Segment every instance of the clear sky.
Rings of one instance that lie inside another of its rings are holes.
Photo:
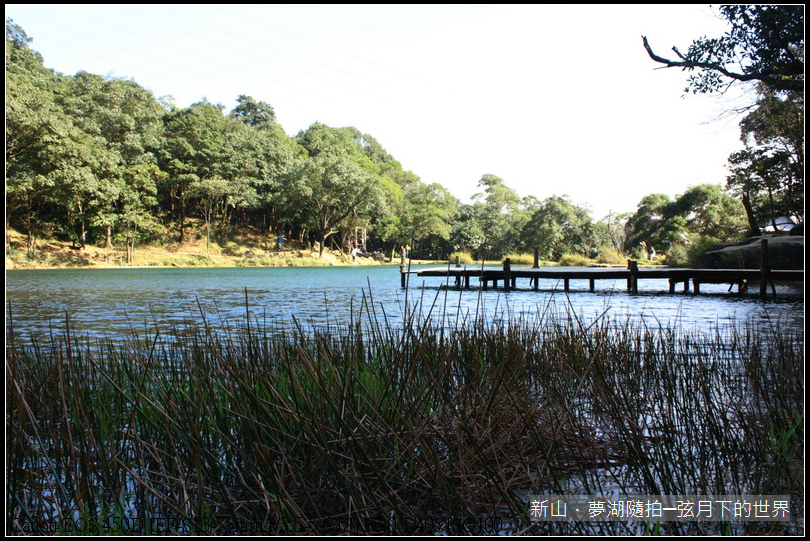
[[[641,35],[646,35],[655,51],[669,57],[674,44],[684,51],[695,37],[721,35],[728,27],[708,6],[686,5],[613,6],[569,5],[66,5],[6,4],[6,16],[23,28],[48,67],[68,75],[80,70],[134,80],[158,96],[173,95],[175,105],[184,107],[204,98],[232,110],[240,93],[271,104],[287,134],[294,135],[317,121],[334,127],[353,126],[375,138],[393,157],[427,183],[439,182],[465,203],[478,191],[477,183],[485,173],[499,176],[521,196],[569,195],[574,203],[592,208],[594,218],[635,210],[642,196],[656,192],[674,197],[697,183],[725,184],[727,155],[741,147],[737,117],[720,118],[722,112],[752,100],[733,89],[722,96],[685,95],[686,73],[658,67],[643,50]]]

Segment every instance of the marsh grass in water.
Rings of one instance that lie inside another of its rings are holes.
[[[601,317],[587,322],[570,313],[543,313],[530,320],[462,320],[449,327],[412,310],[396,328],[367,300],[346,324],[314,328],[293,320],[290,328],[263,327],[248,315],[240,327],[214,326],[202,313],[196,325],[131,336],[125,341],[88,341],[72,331],[24,342],[7,326],[6,430],[7,534],[50,525],[95,525],[102,534],[126,528],[173,533],[302,532],[331,533],[432,533],[473,527],[468,533],[803,533],[803,518],[787,523],[555,523],[530,521],[525,498],[530,494],[791,494],[791,508],[803,508],[804,403],[803,382],[803,332],[745,326],[706,336]]]

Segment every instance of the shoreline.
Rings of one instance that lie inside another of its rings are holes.
[[[26,247],[27,241],[24,235],[13,229],[7,231],[5,270],[103,269],[192,268],[290,267],[361,266],[400,265],[399,257],[390,258],[390,251],[360,255],[354,261],[351,255],[338,250],[325,248],[322,255],[308,246],[297,241],[290,241],[281,252],[270,249],[270,241],[258,235],[247,235],[238,239],[211,243],[207,246],[203,238],[177,243],[157,244],[137,246],[132,255],[132,264],[124,264],[127,258],[127,252],[120,247],[104,248],[91,244],[78,248],[71,243],[50,238],[38,238],[32,255],[28,255]],[[447,263],[429,260],[411,260],[410,264],[435,264]]]
[[[20,265],[19,263],[11,262],[7,256],[6,261],[6,271],[66,270],[121,270],[144,269],[184,269],[201,268],[218,269],[241,268],[331,267],[374,267],[378,266],[399,267],[400,263],[396,260],[392,261],[376,261],[369,258],[359,262],[331,261],[314,259],[290,257],[271,258],[277,260],[266,264],[256,264],[259,262],[253,262],[246,264],[234,258],[234,261],[221,261],[216,264],[160,264],[160,262],[130,265],[76,264],[61,264],[57,265],[39,264]],[[409,265],[433,265],[446,264],[445,262],[430,260],[412,260]]]

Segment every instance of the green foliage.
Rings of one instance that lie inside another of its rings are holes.
[[[317,156],[299,164],[299,168],[293,175],[294,183],[289,186],[292,197],[300,202],[304,213],[303,218],[310,229],[318,233],[321,255],[327,238],[337,232],[336,227],[346,218],[370,211],[378,203],[381,193],[379,179],[365,170],[355,161],[339,152],[333,153],[320,151]]]
[[[593,256],[598,249],[594,226],[587,210],[573,204],[567,196],[560,197],[554,195],[542,202],[522,229],[520,239],[525,250],[538,249],[540,258],[557,261],[567,252],[573,252],[588,257]]]
[[[651,58],[667,67],[679,67],[686,71],[698,71],[690,76],[687,91],[698,93],[721,91],[731,81],[760,81],[776,91],[803,91],[804,83],[804,5],[724,5],[719,8],[720,15],[729,22],[730,29],[724,36],[717,38],[704,37],[694,40],[685,54],[681,54],[676,47],[672,47],[679,60],[670,60],[654,54],[645,37],[644,44]]]
[[[726,193],[720,186],[708,184],[702,184],[690,188],[676,199],[674,211],[685,218],[687,222],[685,229],[690,233],[695,233],[703,237],[714,237],[726,240],[739,238],[740,234],[745,230],[744,210],[740,202]]]
[[[485,236],[482,225],[477,218],[477,213],[478,205],[468,205],[464,204],[459,206],[459,212],[452,224],[453,227],[451,237],[453,239],[451,251],[457,251],[468,252],[477,260],[482,259],[482,247],[485,241]]]
[[[55,212],[53,196],[57,181],[57,176],[62,168],[62,156],[67,154],[68,142],[77,132],[71,118],[62,111],[56,100],[57,77],[43,66],[41,56],[27,47],[31,40],[22,29],[9,19],[6,23],[6,225],[15,220],[28,233],[28,252],[32,254],[36,237],[44,228],[44,224],[51,221]]]
[[[401,226],[405,242],[416,242],[430,235],[435,235],[446,240],[450,237],[451,231],[450,221],[454,218],[457,211],[457,201],[446,188],[436,183],[428,185],[420,182],[405,189],[405,202],[406,206],[401,221]]]
[[[240,95],[237,99],[238,105],[231,111],[230,116],[249,126],[262,130],[269,129],[276,129],[277,125],[275,112],[272,106],[264,102],[254,100],[251,96]]]
[[[667,265],[677,267],[689,267],[689,252],[686,246],[680,243],[671,244],[665,255],[665,260]],[[639,259],[643,257],[640,253],[637,256]]]
[[[686,249],[686,257],[685,266],[696,268],[701,267],[700,260],[701,255],[714,245],[721,241],[719,238],[706,235],[699,235],[690,242]]]
[[[472,204],[462,204],[439,184],[426,184],[400,164],[375,138],[353,127],[333,128],[317,122],[291,139],[280,127],[272,105],[241,94],[231,112],[204,100],[182,109],[160,101],[133,81],[81,72],[69,77],[46,69],[24,31],[9,20],[6,25],[6,192],[7,226],[27,231],[29,253],[33,253],[36,237],[50,230],[76,242],[125,242],[129,248],[173,229],[182,242],[190,219],[203,219],[209,239],[251,227],[264,233],[305,239],[314,233],[322,249],[327,239],[346,238],[358,226],[369,232],[369,249],[384,251],[409,243],[420,256],[443,259],[453,252],[469,253],[474,259],[501,260],[506,253],[539,251],[544,260],[558,260],[565,252],[595,259],[607,245],[617,252],[654,249],[665,251],[679,243],[689,248],[697,237],[730,238],[741,228],[741,207],[715,188],[699,186],[670,202],[666,196],[645,197],[635,215],[594,222],[587,211],[561,196],[539,201],[532,197],[521,198],[503,179],[489,173],[481,176]],[[744,120],[743,133],[754,146],[735,158],[728,186],[741,198],[750,223],[783,214],[803,217],[803,100],[798,93],[763,92],[757,109]]]
[[[653,251],[667,253],[669,262],[676,261],[680,265],[685,264],[691,259],[690,254],[696,247],[706,245],[708,238],[713,242],[719,240],[738,240],[746,229],[745,211],[741,203],[726,193],[719,186],[702,184],[689,189],[673,201],[663,194],[652,194],[644,197],[639,205],[637,212],[627,221],[627,246],[630,252],[635,252],[637,257],[646,258]]]
[[[722,38],[696,38],[685,55],[673,48],[679,60],[669,60],[654,54],[645,36],[644,45],[652,59],[669,67],[680,67],[695,74],[690,76],[688,89],[695,93],[722,91],[731,81],[756,82],[758,97],[756,105],[741,122],[742,139],[746,144],[746,148],[729,156],[728,188],[742,201],[750,235],[759,235],[761,226],[774,223],[777,217],[788,216],[802,222],[804,217],[804,5],[724,5],[719,8],[721,16],[729,22],[730,30]]]
[[[483,240],[477,248],[485,253],[485,258],[492,259],[500,259],[517,245],[519,231],[516,226],[516,221],[521,215],[521,200],[517,193],[506,185],[503,179],[491,174],[484,174],[478,183],[479,188],[483,188],[485,192],[474,195],[473,213],[483,235]]]
[[[778,217],[787,216],[803,222],[804,214],[804,106],[803,93],[795,92],[787,93],[782,97],[764,87],[760,87],[760,95],[755,109],[745,117],[741,123],[742,140],[747,144],[744,150],[733,153],[729,158],[729,168],[731,173],[727,178],[728,187],[741,199],[745,208],[750,231],[754,234],[759,234],[761,226],[772,224]]]

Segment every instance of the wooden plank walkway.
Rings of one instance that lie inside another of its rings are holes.
[[[738,287],[738,291],[744,291],[751,282],[760,283],[760,293],[763,297],[767,295],[766,287],[769,282],[775,295],[774,282],[804,282],[804,270],[719,269],[647,268],[640,268],[632,263],[629,268],[579,267],[505,267],[501,269],[493,267],[451,267],[431,268],[412,271],[402,271],[402,286],[406,286],[406,274],[413,274],[419,277],[439,277],[448,280],[452,277],[454,286],[470,289],[471,278],[478,278],[481,289],[497,288],[500,281],[504,290],[516,289],[517,279],[529,279],[529,288],[538,291],[540,279],[562,280],[564,291],[569,291],[571,280],[588,280],[590,292],[595,290],[597,280],[626,280],[628,291],[638,292],[638,280],[651,279],[668,279],[670,293],[674,294],[677,284],[683,284],[684,291],[689,291],[691,281],[695,293],[699,293],[701,283],[726,283]]]

